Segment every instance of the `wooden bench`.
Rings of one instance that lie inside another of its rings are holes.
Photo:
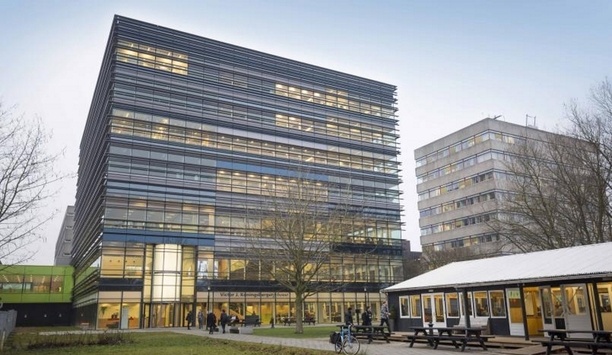
[[[441,344],[448,345],[452,345],[456,348],[460,348],[463,352],[468,344],[478,344],[483,350],[487,350],[485,343],[493,335],[482,335],[483,328],[479,327],[473,328],[457,327],[414,327],[415,334],[407,335],[407,338],[410,342],[409,347],[413,347],[414,343],[418,340],[425,340],[428,345],[435,349]]]
[[[262,325],[261,324],[260,317],[256,315],[249,315],[251,316],[246,316],[242,322],[242,326],[250,326],[250,325],[258,327]]]
[[[433,349],[437,349],[438,345],[443,344],[448,345],[452,345],[456,348],[460,348],[462,352],[463,352],[468,344],[472,344],[480,346],[483,350],[487,350],[485,343],[489,338],[494,336],[488,335],[480,335],[478,338],[464,335],[441,335],[433,337]]]
[[[592,354],[597,354],[599,350],[606,349],[612,349],[612,343],[600,342],[596,342],[591,339],[568,339],[564,340],[538,340],[544,346],[546,346],[546,353],[547,355],[551,354],[552,346],[563,346],[569,355],[573,355],[573,351],[572,348],[586,349],[590,350]]]
[[[553,346],[563,346],[566,351],[569,355],[573,355],[572,347],[584,350],[590,350],[591,354],[596,354],[604,350],[608,353],[612,348],[612,332],[603,330],[584,330],[550,329],[540,330],[549,334],[550,338],[547,340],[537,340],[544,346],[546,346],[546,354],[550,355]],[[572,337],[569,335],[574,335],[576,334],[582,334],[578,337]],[[586,334],[591,335],[591,337],[583,336]]]
[[[377,339],[384,340],[388,343],[390,343],[389,336],[391,334],[385,331],[386,326],[378,326],[360,325],[356,325],[358,326],[353,326],[352,335],[358,338]]]
[[[282,321],[283,325],[288,326],[296,322],[295,318],[293,317],[286,317],[282,319]],[[312,317],[305,317],[304,319],[303,317],[302,323],[304,324],[306,323],[314,325],[316,324],[316,318]]]

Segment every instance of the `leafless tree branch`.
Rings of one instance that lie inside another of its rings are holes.
[[[14,108],[4,109],[0,102],[0,261],[13,264],[25,261],[33,255],[34,251],[26,247],[32,242],[45,238],[41,231],[41,227],[52,218],[52,214],[46,215],[40,212],[45,202],[54,195],[53,185],[67,176],[54,172],[54,165],[60,154],[51,154],[46,149],[49,137],[45,132],[40,119],[28,121],[22,115],[14,116]]]
[[[332,264],[341,265],[338,246],[344,243],[351,243],[354,237],[364,233],[368,226],[375,225],[364,214],[361,208],[356,208],[345,203],[348,199],[331,197],[331,191],[337,187],[306,179],[307,173],[292,179],[287,185],[276,184],[268,192],[268,196],[257,209],[247,210],[248,230],[245,240],[245,254],[249,262],[260,266],[262,277],[278,284],[295,294],[296,320],[296,333],[303,332],[303,316],[302,312],[304,301],[313,294],[324,291],[329,292],[340,289],[344,286],[342,275],[334,275]],[[376,245],[372,243],[370,247],[375,250]]]

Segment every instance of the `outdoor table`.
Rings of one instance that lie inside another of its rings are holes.
[[[477,327],[417,327],[412,327],[415,333],[407,337],[411,340],[409,347],[412,347],[416,339],[426,339],[429,345],[436,349],[440,343],[440,341],[446,340],[451,341],[452,345],[464,351],[468,343],[476,342],[484,350],[488,350],[484,342],[488,338],[482,336],[483,327]]]
[[[371,336],[372,338],[379,337],[383,337],[386,342],[389,343],[389,333],[385,332],[385,326],[363,325],[353,325],[354,332],[353,330],[353,335],[358,336]]]
[[[572,348],[587,348],[591,350],[592,354],[596,354],[598,349],[603,348],[612,349],[612,331],[596,330],[578,330],[556,329],[545,329],[538,331],[548,333],[550,339],[538,341],[543,345],[547,347],[546,354],[549,355],[552,350],[552,346],[556,345],[563,346],[569,355],[573,355],[573,351]],[[571,337],[572,334],[586,334],[589,336],[582,338]]]

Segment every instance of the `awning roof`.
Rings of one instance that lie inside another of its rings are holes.
[[[454,287],[470,287],[482,285],[492,285],[553,280],[562,280],[570,278],[612,277],[612,242],[586,245],[567,248],[511,255],[452,263],[389,287],[382,291],[391,292],[431,288]]]

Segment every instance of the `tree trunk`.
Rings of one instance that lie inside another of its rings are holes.
[[[296,309],[295,313],[296,325],[295,333],[298,334],[303,334],[303,296],[301,292],[296,292],[296,296],[295,303]]]

